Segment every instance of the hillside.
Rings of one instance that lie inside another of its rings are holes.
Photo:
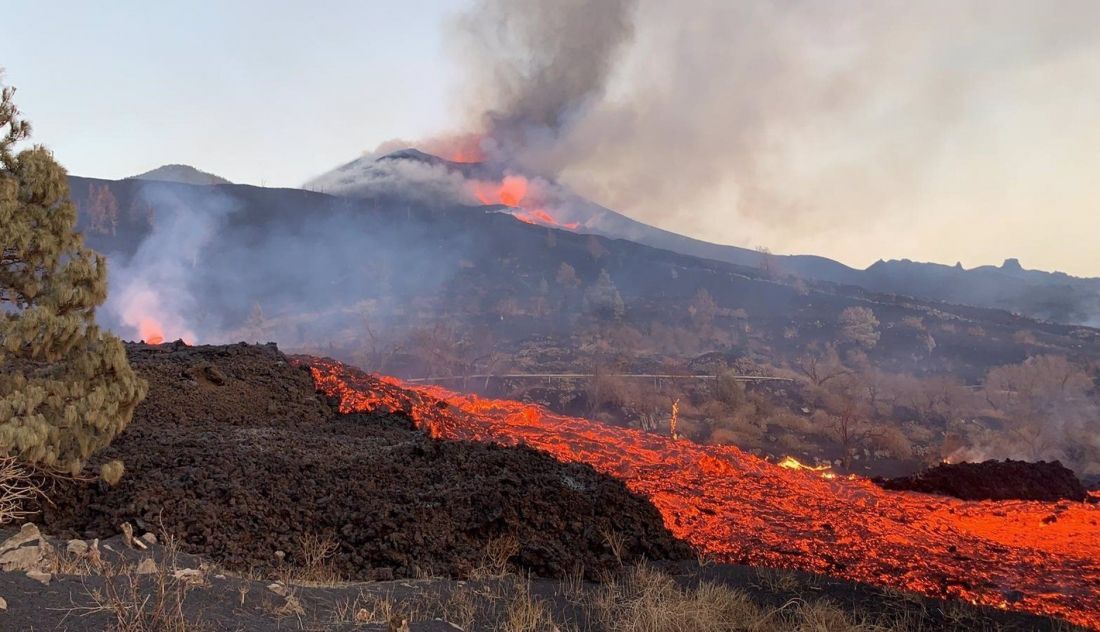
[[[72,179],[88,243],[110,257],[112,296],[99,318],[125,337],[210,342],[277,340],[284,348],[333,356],[370,370],[411,378],[442,378],[447,384],[492,395],[541,402],[559,411],[628,426],[668,429],[673,402],[680,406],[680,433],[699,442],[730,443],[776,457],[792,454],[869,474],[901,475],[965,449],[980,447],[992,456],[1020,458],[1024,444],[989,443],[985,430],[1014,421],[989,408],[982,384],[996,367],[1021,364],[1033,356],[1065,357],[1091,380],[1100,366],[1100,331],[1038,321],[1004,311],[921,300],[844,285],[788,277],[765,270],[694,257],[635,243],[518,221],[508,207],[447,205],[396,195],[351,200],[308,191],[231,185],[204,187],[128,180],[115,182]],[[1099,449],[1089,442],[1095,399],[1086,392],[1050,424],[1049,451],[1036,456],[1067,461],[1081,476],[1100,472]],[[93,224],[87,210],[91,191],[109,191],[119,211],[111,231]],[[844,427],[848,406],[857,406],[874,425],[857,429]],[[865,334],[842,322],[852,313],[867,318]]]
[[[131,177],[131,179],[183,183],[183,184],[206,185],[231,184],[230,181],[210,173],[205,172],[188,165],[176,164],[162,166],[146,172]]]
[[[765,267],[775,273],[858,286],[877,292],[910,296],[923,299],[1008,310],[1034,318],[1071,324],[1100,325],[1100,278],[1077,278],[1062,273],[1024,270],[1015,259],[1008,259],[1002,267],[982,266],[968,270],[960,267],[908,261],[879,261],[863,271],[820,256],[772,254],[735,246],[710,243],[650,226],[587,200],[556,183],[530,178],[531,187],[538,186],[533,204],[550,212],[559,224],[577,224],[583,232],[624,239],[684,254],[751,267]],[[406,187],[422,186],[428,181],[439,194],[458,199],[462,194],[448,176],[457,175],[469,182],[499,182],[514,174],[481,163],[455,163],[409,148],[376,159],[361,158],[310,181],[306,186],[334,194],[368,198],[397,188],[395,180],[404,182]],[[434,178],[410,168],[402,165],[430,165]]]

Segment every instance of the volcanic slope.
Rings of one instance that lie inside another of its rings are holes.
[[[308,191],[231,185],[203,186],[129,180],[114,182],[71,178],[88,244],[108,256],[119,293],[132,278],[134,287],[154,294],[166,317],[181,318],[201,341],[278,340],[285,348],[316,349],[337,345],[331,354],[347,358],[371,344],[363,335],[365,318],[374,332],[398,339],[413,330],[443,327],[485,330],[502,352],[515,352],[523,342],[543,335],[562,341],[589,324],[627,323],[641,331],[690,327],[689,305],[704,290],[718,307],[712,328],[722,331],[746,331],[755,352],[779,364],[835,339],[838,315],[849,306],[870,307],[881,324],[882,338],[867,354],[876,367],[895,372],[949,373],[965,381],[978,381],[991,367],[1021,362],[1030,355],[1049,354],[1100,360],[1100,330],[1034,321],[1008,312],[873,293],[858,287],[780,277],[767,270],[689,256],[636,243],[528,224],[502,212],[503,206],[474,207],[416,198],[413,191],[364,199],[339,198]],[[95,209],[104,187],[110,192],[116,221],[107,227]],[[112,309],[100,310],[105,324],[127,337],[139,333],[124,322],[110,321]],[[403,366],[397,356],[387,372],[425,375],[425,366]],[[600,303],[601,293],[622,298],[622,309]],[[935,339],[934,354],[928,351],[929,335]],[[183,334],[165,330],[169,340]],[[906,322],[922,322],[920,332]]]
[[[766,255],[776,270],[806,278],[860,286],[875,292],[900,294],[931,300],[1003,309],[1042,319],[1073,324],[1100,325],[1100,278],[1080,278],[1061,273],[1024,269],[1016,259],[1009,258],[999,267],[988,265],[973,268],[900,260],[879,261],[862,271],[824,257],[811,255]],[[430,167],[440,173],[464,177],[484,203],[503,203],[516,208],[511,212],[533,223],[571,227],[615,239],[623,239],[684,254],[752,267],[761,263],[762,254],[752,249],[706,242],[642,223],[577,195],[560,184],[531,179],[541,190],[525,199],[516,199],[513,187],[502,186],[507,182],[528,181],[513,171],[489,164],[452,162],[411,148],[379,157],[361,157],[311,181],[307,186],[342,195],[370,197],[393,187],[394,175],[410,172],[402,163]],[[497,184],[506,195],[491,195]]]
[[[1084,626],[1100,627],[1100,505],[1085,502],[967,501],[908,492],[887,492],[868,480],[831,477],[824,472],[783,468],[727,446],[706,446],[554,414],[532,405],[460,395],[437,387],[405,387],[392,378],[376,378],[330,360],[302,358],[323,391],[339,397],[341,411],[403,411],[436,437],[533,446],[567,462],[582,462],[625,481],[630,488],[652,500],[671,532],[690,542],[697,550],[725,562],[800,569],[1008,609],[1056,616]]]
[[[371,579],[429,575],[464,577],[484,563],[487,550],[501,541],[517,543],[508,561],[516,568],[547,578],[582,572],[593,578],[624,561],[681,559],[689,555],[688,548],[669,534],[653,506],[616,480],[582,463],[563,463],[535,449],[430,439],[401,414],[338,415],[315,390],[309,373],[291,365],[274,346],[194,346],[167,344],[128,346],[131,365],[151,384],[147,399],[138,407],[133,422],[90,466],[116,458],[124,461],[127,473],[115,488],[93,480],[59,483],[41,514],[46,532],[88,539],[115,536],[121,523],[177,538],[183,549],[239,571],[272,569],[281,550],[290,565],[302,565],[310,539],[329,539],[338,546],[330,562],[344,578]]]

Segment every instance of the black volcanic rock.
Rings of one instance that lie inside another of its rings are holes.
[[[661,516],[649,501],[629,491],[624,484],[583,464],[563,463],[534,449],[431,439],[402,415],[338,415],[316,391],[309,373],[293,366],[273,345],[188,346],[129,344],[130,364],[151,385],[148,397],[138,406],[133,423],[88,466],[89,479],[58,481],[38,521],[48,532],[66,537],[107,538],[118,534],[120,523],[174,537],[184,552],[205,556],[233,570],[273,569],[282,550],[289,565],[301,565],[310,538],[329,538],[338,546],[330,561],[339,574],[350,579],[412,577],[424,574],[465,578],[500,554],[515,568],[540,576],[562,576],[579,570],[592,579],[624,562],[687,558],[691,551],[665,529]],[[127,470],[119,484],[111,488],[93,477],[100,462],[121,458]],[[622,550],[613,550],[607,534],[622,538]]]
[[[979,463],[941,464],[913,476],[876,481],[885,489],[909,491],[952,496],[966,500],[1021,500],[1054,501],[1065,500],[1084,501],[1088,496],[1086,490],[1073,471],[1063,466],[1059,461],[1045,462],[1030,462],[1011,460],[989,460]]]

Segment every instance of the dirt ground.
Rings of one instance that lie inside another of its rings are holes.
[[[866,632],[913,631],[1068,631],[1074,628],[1049,619],[938,601],[807,574],[739,566],[673,562],[614,569],[599,584],[574,578],[559,580],[521,576],[488,566],[474,579],[423,578],[372,582],[345,582],[316,575],[325,569],[277,568],[270,577],[232,573],[200,557],[184,553],[165,538],[141,551],[129,547],[117,536],[97,543],[98,563],[67,552],[65,540],[50,538],[52,575],[45,584],[20,572],[0,572],[0,595],[7,607],[0,610],[0,629],[28,631],[199,631],[342,630],[430,632],[479,631],[598,631],[622,629],[639,614],[660,618],[664,625],[644,629],[693,631],[706,622],[717,622],[716,630]],[[9,529],[0,532],[0,540],[16,533]]]

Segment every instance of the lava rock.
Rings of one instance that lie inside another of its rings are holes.
[[[1031,500],[1052,502],[1062,500],[1085,501],[1089,494],[1073,472],[1058,461],[1029,462],[1013,460],[988,460],[980,463],[964,462],[938,465],[916,475],[885,480],[879,478],[875,482],[886,489],[910,491],[951,496],[966,500]]]
[[[688,558],[689,548],[670,534],[652,503],[585,464],[565,463],[530,448],[432,439],[399,414],[338,415],[316,391],[310,374],[295,367],[274,348],[249,346],[203,347],[132,345],[128,349],[133,367],[150,385],[148,398],[137,408],[132,424],[89,464],[90,472],[109,459],[122,459],[127,473],[114,488],[80,480],[62,481],[41,510],[41,522],[52,534],[87,539],[117,535],[120,524],[147,525],[174,537],[184,552],[205,556],[233,570],[270,569],[282,564],[301,565],[326,538],[336,545],[329,562],[345,578],[411,577],[420,573],[463,578],[484,567],[491,552],[511,549],[509,564],[538,576],[562,576],[581,568],[592,579],[618,565],[608,554],[606,533],[618,533],[624,543],[623,562]],[[185,375],[210,374],[206,366],[233,380],[201,380],[191,389],[180,388]]]

